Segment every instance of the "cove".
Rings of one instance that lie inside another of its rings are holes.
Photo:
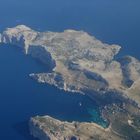
[[[2,45],[0,47],[0,107],[0,112],[1,110],[0,119],[0,138],[6,140],[12,139],[17,140],[35,140],[30,135],[28,128],[28,122],[31,117],[38,115],[49,115],[58,119],[68,121],[77,121],[84,122],[82,121],[91,122],[95,122],[103,126],[106,126],[106,122],[100,117],[99,109],[96,103],[92,100],[86,96],[81,95],[76,93],[66,93],[62,90],[56,88],[45,84],[40,84],[30,78],[29,74],[33,72],[37,73],[38,72],[44,72],[48,70],[47,66],[45,66],[36,60],[29,56],[26,56],[18,49],[14,46]]]

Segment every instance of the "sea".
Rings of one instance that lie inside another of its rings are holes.
[[[61,32],[67,29],[73,29],[85,31],[102,41],[109,44],[117,44],[123,47],[118,57],[125,55],[131,55],[139,59],[140,59],[140,48],[139,44],[140,38],[140,0],[74,0],[4,0],[0,0],[0,32],[4,31],[8,27],[13,27],[20,24],[26,25],[38,31],[56,31]],[[9,45],[0,45],[0,140],[36,140],[30,134],[28,124],[30,117],[38,115],[49,115],[58,119],[67,121],[94,122],[104,127],[108,125],[106,121],[101,116],[99,106],[92,100],[86,96],[75,93],[69,93],[49,85],[36,83],[37,82],[29,77],[29,73],[34,73],[47,72],[49,68],[30,56],[25,56],[17,47]]]

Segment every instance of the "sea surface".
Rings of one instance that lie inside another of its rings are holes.
[[[132,55],[140,59],[140,48],[139,44],[140,36],[140,0],[75,0],[4,0],[0,0],[0,33],[6,28],[15,26],[19,24],[24,24],[36,30],[41,31],[47,30],[54,31],[62,31],[66,29],[70,29],[83,30],[103,41],[110,44],[118,44],[122,46],[122,49],[119,57],[123,55]],[[28,122],[31,116],[42,115],[49,115],[62,120],[73,121],[93,121],[105,127],[106,123],[100,116],[99,109],[96,103],[87,97],[77,94],[70,94],[51,86],[38,83],[30,78],[28,74],[35,72],[44,72],[48,70],[48,68],[29,56],[25,56],[21,51],[14,46],[2,45],[0,47],[0,140],[36,140],[30,136],[28,129]]]

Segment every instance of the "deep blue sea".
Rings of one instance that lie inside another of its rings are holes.
[[[140,59],[140,48],[139,44],[140,38],[140,0],[66,0],[0,0],[0,31],[3,31],[7,27],[12,27],[20,24],[24,24],[34,29],[41,31],[47,30],[54,31],[62,31],[65,29],[72,29],[83,30],[103,41],[110,44],[114,43],[122,46],[121,56],[125,54],[134,56]],[[91,100],[87,97],[76,94],[68,94],[51,86],[47,85],[39,84],[28,76],[30,73],[37,72],[45,72],[48,68],[29,56],[25,56],[20,50],[12,46],[0,46],[0,140],[35,140],[29,135],[28,126],[28,121],[31,116],[40,115],[50,115],[57,118],[70,121],[74,120],[83,121],[95,121],[104,126],[104,122],[100,117],[98,106]],[[82,106],[78,105],[82,102]]]

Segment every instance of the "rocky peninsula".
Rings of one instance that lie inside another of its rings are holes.
[[[52,140],[125,140],[139,140],[140,136],[140,109],[139,111],[140,103],[140,61],[131,56],[125,56],[119,59],[115,57],[119,52],[121,48],[119,45],[110,45],[102,42],[94,37],[83,31],[67,30],[63,32],[41,32],[35,31],[24,25],[20,25],[13,28],[7,28],[4,32],[0,34],[0,43],[13,45],[21,48],[26,55],[30,55],[49,67],[49,72],[39,73],[34,73],[30,74],[31,77],[41,83],[46,83],[55,86],[60,89],[89,96],[91,98],[97,102],[101,107],[102,116],[110,122],[109,128],[105,129],[93,123],[82,123],[74,122],[70,123],[57,120],[48,116],[32,118],[30,122],[31,134],[43,140],[51,139]]]

